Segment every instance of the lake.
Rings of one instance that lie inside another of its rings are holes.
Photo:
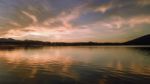
[[[69,47],[47,47],[35,48],[5,49],[1,49],[0,52],[0,84],[150,84],[150,47],[138,46],[90,46],[81,46],[71,47],[67,46]]]

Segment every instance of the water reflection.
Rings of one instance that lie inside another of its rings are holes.
[[[0,83],[11,84],[21,83],[22,84],[50,84],[48,83],[57,84],[68,83],[75,84],[73,83],[86,84],[114,84],[118,83],[123,84],[121,83],[136,84],[144,84],[139,81],[145,82],[143,83],[145,84],[149,84],[150,74],[150,56],[149,52],[150,48],[148,47],[143,48],[135,47],[46,47],[48,48],[28,49],[23,49],[5,50],[1,50],[0,53]]]
[[[29,74],[27,75],[32,78],[35,77],[38,72],[38,70],[43,70],[49,74],[59,74],[65,76],[73,77],[74,78],[76,77],[74,73],[69,70],[69,66],[71,66],[73,62],[73,60],[70,56],[62,55],[61,54],[59,50],[56,50],[52,48],[49,49],[40,49],[36,50],[38,49],[30,50],[31,49],[27,50],[22,49],[11,51],[0,51],[0,59],[5,60],[5,64],[6,62],[9,67],[9,70],[14,71],[20,69],[27,69],[30,71],[25,75]],[[20,73],[20,70],[19,72]]]

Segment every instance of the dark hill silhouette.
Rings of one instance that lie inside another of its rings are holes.
[[[116,46],[117,45],[150,45],[150,34],[148,35],[146,35],[135,39],[124,43],[105,43],[89,42],[75,42],[71,43],[57,42],[45,42],[41,41],[29,40],[17,40],[10,38],[0,38],[0,48],[3,47],[28,47],[43,46],[104,46],[102,45],[107,46],[108,44],[108,46],[112,45]]]
[[[125,44],[134,45],[150,45],[150,34],[148,35],[146,35],[132,40],[125,43]]]

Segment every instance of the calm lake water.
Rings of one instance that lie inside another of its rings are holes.
[[[117,47],[107,47],[103,46],[99,47],[90,47],[86,46],[88,47],[47,47],[43,48],[25,49],[14,49],[8,50],[6,49],[0,50],[0,84],[150,84],[150,47],[137,47],[133,46],[127,47],[123,46]]]

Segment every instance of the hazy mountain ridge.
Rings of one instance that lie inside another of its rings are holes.
[[[41,41],[29,40],[17,40],[10,38],[0,38],[0,46],[86,46],[101,45],[150,45],[150,34],[148,35],[146,35],[132,40],[124,43],[105,43],[91,42],[75,42],[71,43],[59,42],[45,42]]]

